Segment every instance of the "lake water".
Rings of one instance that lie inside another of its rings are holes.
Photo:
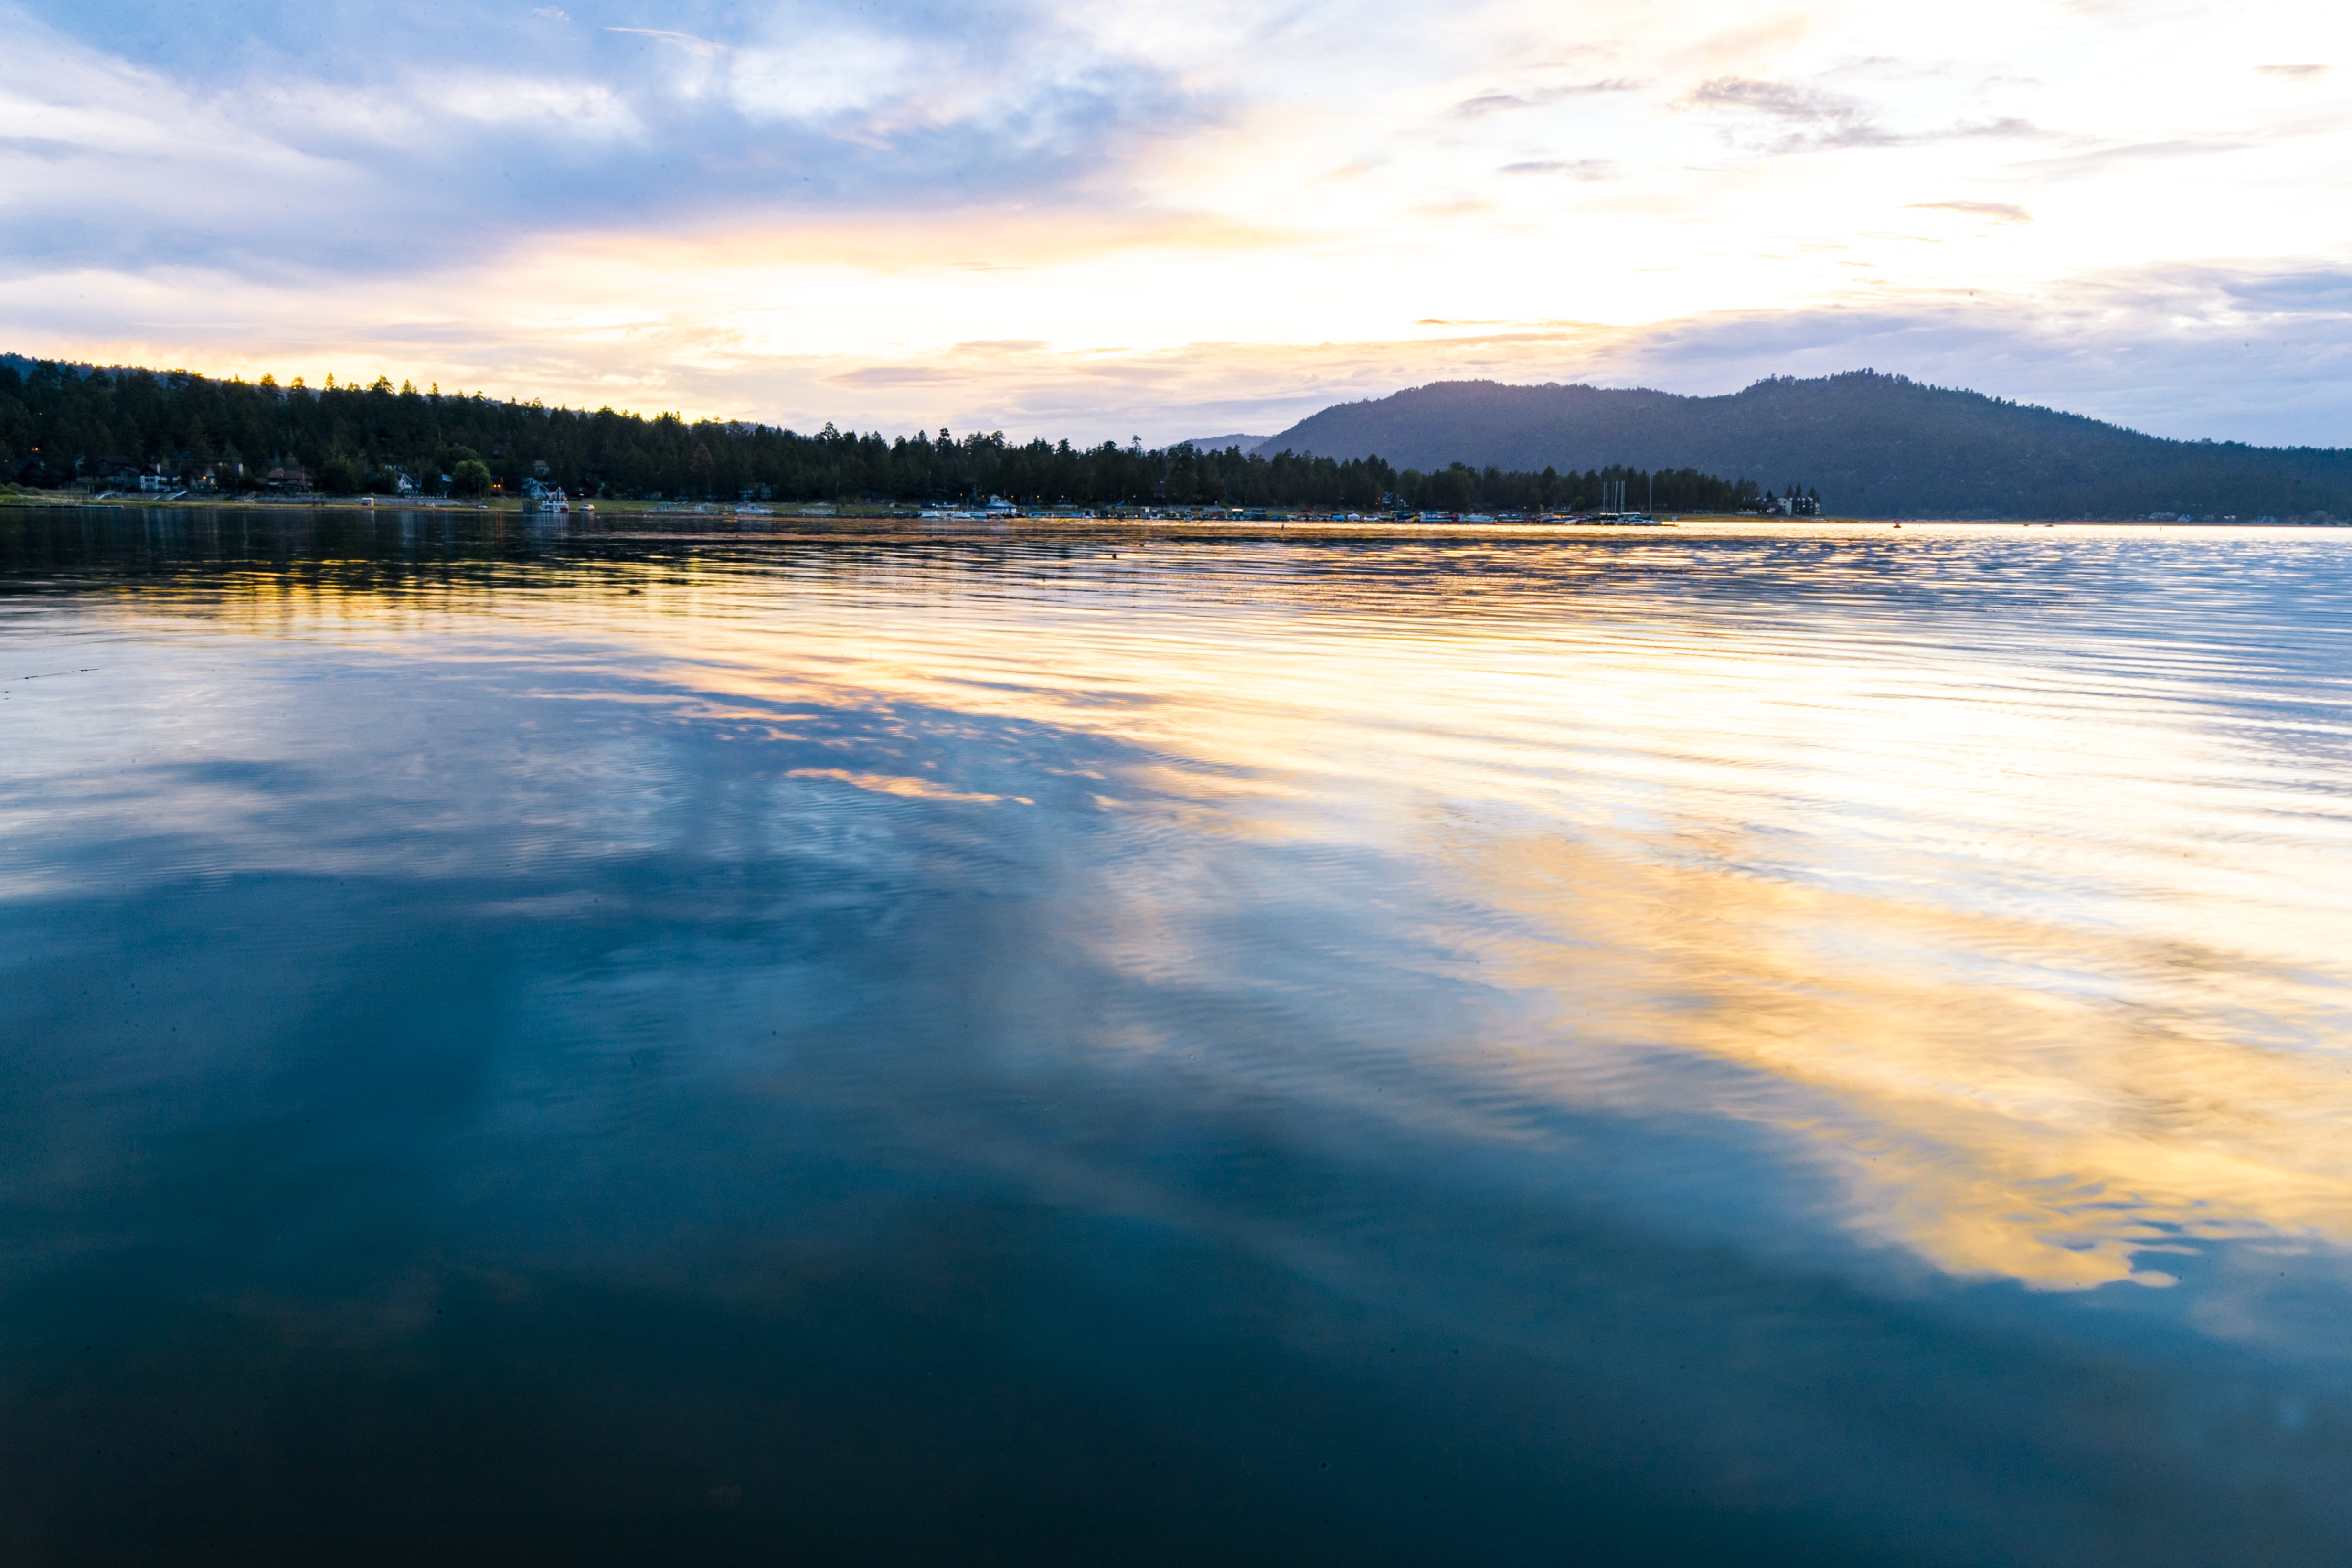
[[[553,1563],[2342,1564],[2352,1535],[2352,532],[1813,525],[1605,532],[1072,531],[960,537],[847,523],[756,539],[533,531],[478,518],[0,511],[0,1555],[15,1564]]]

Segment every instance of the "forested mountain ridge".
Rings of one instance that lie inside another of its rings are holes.
[[[1270,439],[1262,449],[1381,457],[1392,464],[1429,468],[1456,461],[1509,468],[1671,464],[1752,477],[1772,487],[1799,479],[1817,489],[1832,514],[1888,517],[2143,517],[2158,511],[2200,515],[2352,516],[2352,450],[2168,440],[2079,416],[1864,371],[1811,379],[1768,378],[1735,394],[1707,397],[1574,384],[1510,385],[1491,382],[1442,383],[1321,411]]]
[[[1681,510],[1751,505],[1759,487],[1682,468],[1650,475],[1615,468],[1587,472],[1401,471],[1379,458],[1344,459],[1223,449],[1010,441],[1000,433],[889,437],[824,428],[809,434],[758,424],[559,408],[378,381],[365,387],[223,381],[184,372],[77,366],[0,356],[0,478],[37,488],[120,486],[143,473],[227,491],[265,487],[394,494],[404,480],[425,491],[518,489],[533,478],[583,494],[658,499],[929,501],[1002,496],[1022,503],[1423,510],[1593,509],[1608,486]]]

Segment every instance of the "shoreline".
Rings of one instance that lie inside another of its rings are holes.
[[[1092,516],[1044,512],[993,518],[924,518],[916,505],[799,503],[668,503],[622,500],[598,502],[593,511],[544,512],[506,497],[488,502],[271,497],[149,499],[113,495],[68,498],[20,492],[0,495],[0,510],[212,513],[258,511],[528,521],[580,536],[623,537],[603,525],[623,521],[720,524],[713,538],[773,537],[786,529],[827,531],[830,524],[909,523],[926,534],[992,536],[1017,531],[1118,527],[1290,528],[1391,531],[1436,528],[1478,534],[1515,531],[1602,531],[1622,532],[1683,526],[1750,526],[1787,532],[1811,526],[1960,528],[2128,528],[2231,531],[2260,530],[2322,531],[2352,528],[2352,521],[2203,521],[2131,518],[1891,518],[1837,515],[1786,517],[1752,513],[1685,512],[1636,522],[1558,518],[1341,517],[1307,511],[1244,509],[1260,515],[1229,515],[1213,509],[1145,512],[1109,509]],[[683,537],[677,529],[646,537]]]

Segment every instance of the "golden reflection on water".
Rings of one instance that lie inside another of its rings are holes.
[[[635,651],[630,697],[773,721],[808,704],[994,715],[1116,740],[1139,760],[1099,784],[1097,804],[1222,837],[1378,848],[1479,979],[1536,997],[1553,1025],[1539,1040],[1450,1042],[1447,1066],[1558,1102],[1721,1116],[1769,1130],[1842,1184],[1849,1226],[1953,1270],[2055,1289],[2168,1281],[2161,1254],[2220,1237],[2352,1247],[2352,1087],[2346,938],[2352,935],[2352,816],[2342,784],[2304,759],[2345,754],[2342,687],[2282,721],[2259,709],[2265,672],[2141,613],[2135,599],[2029,615],[2004,604],[1925,619],[1889,595],[1963,565],[1949,537],[1915,529],[1899,559],[1874,533],[1822,529],[1810,556],[1708,566],[1703,537],[1611,551],[1562,543],[1500,562],[1493,547],[1404,545],[1318,566],[1293,546],[1101,545],[1076,559],[793,553],[727,563],[604,564],[550,594],[483,581],[386,593],[257,572],[208,598],[205,614],[269,635],[390,638],[407,657],[456,658],[449,633],[530,626]],[[1609,586],[1675,567],[1801,577],[1802,603]],[[803,772],[865,791],[1025,806],[920,769],[845,765]],[[1186,927],[1155,909],[1098,940],[1118,963],[1164,969]],[[1487,917],[1447,927],[1449,907]]]
[[[1505,954],[1510,983],[1549,989],[1561,999],[1563,1026],[1617,1047],[1624,1082],[1597,1081],[1594,1060],[1518,1062],[1521,1081],[1685,1108],[1690,1080],[1643,1067],[1643,1052],[1697,1052],[1750,1070],[1710,1109],[1781,1131],[1823,1155],[1852,1192],[1852,1222],[1956,1272],[2003,1274],[2042,1288],[2080,1288],[2125,1278],[2168,1283],[2160,1271],[2133,1273],[2135,1252],[2202,1239],[2270,1233],[2352,1243],[2352,1152],[2344,1137],[2352,1090],[2341,1053],[2276,1047],[2251,1036],[2279,1027],[2319,1037],[2341,1029],[2340,978],[2297,973],[2227,946],[2183,947],[2146,934],[1939,907],[1923,899],[1790,884],[1727,863],[1641,858],[1552,838],[1484,844],[1462,858],[1483,894],[1549,928]]]

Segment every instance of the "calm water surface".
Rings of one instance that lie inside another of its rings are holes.
[[[340,1563],[2343,1563],[2352,1544],[2352,542],[2334,531],[1846,527],[1517,535],[839,532],[757,539],[530,533],[478,521],[10,511],[0,525],[0,1554],[22,1564]]]

